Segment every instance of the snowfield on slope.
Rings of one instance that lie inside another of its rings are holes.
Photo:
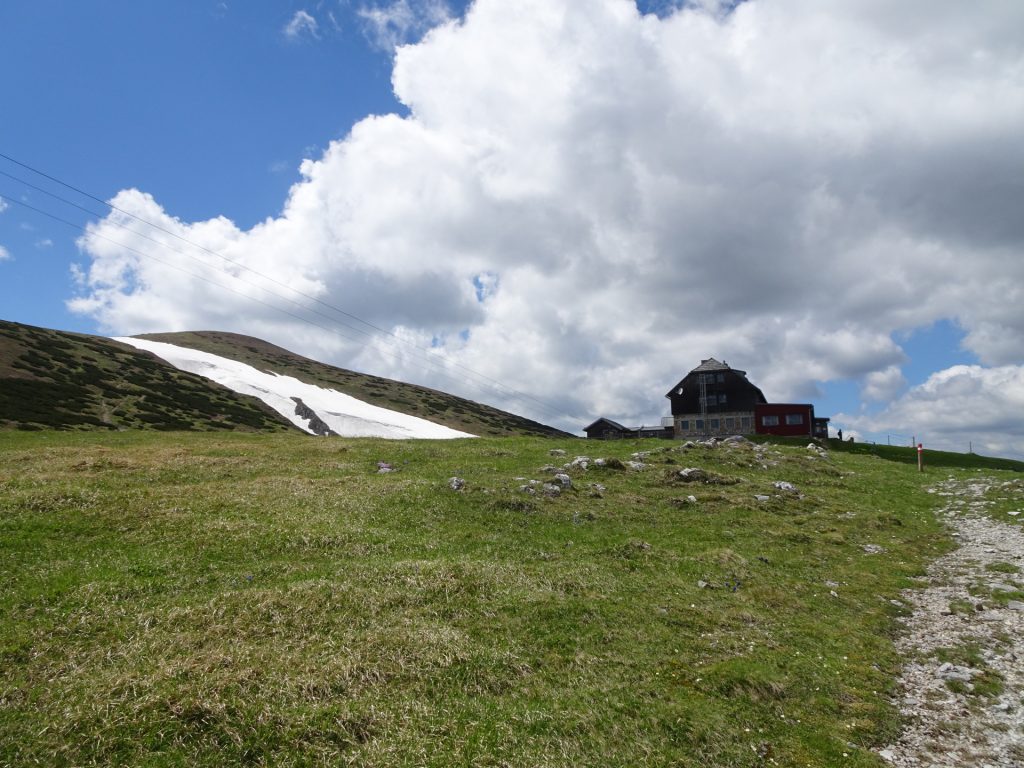
[[[166,343],[128,337],[114,337],[115,340],[152,353],[179,369],[203,376],[239,393],[257,397],[298,427],[312,434],[318,433],[310,427],[313,420],[310,410],[337,435],[347,437],[377,437],[393,439],[449,439],[475,436],[416,417],[369,404],[337,391],[305,383],[295,378],[262,371],[240,362],[208,353]],[[298,400],[307,407],[301,416]]]

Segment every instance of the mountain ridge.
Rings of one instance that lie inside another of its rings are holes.
[[[153,354],[107,337],[56,330],[0,320],[0,428],[35,429],[112,429],[288,431],[296,427],[258,398],[240,394],[205,377],[183,371]],[[216,331],[144,334],[136,338],[167,343],[213,354],[283,376],[290,376],[309,384],[338,391],[370,404],[467,433],[494,436],[512,435],[567,436],[565,432],[501,410],[436,390],[326,365],[255,337]]]
[[[435,389],[358,372],[319,362],[258,338],[236,333],[206,330],[201,331],[140,334],[136,338],[172,344],[226,357],[272,373],[291,376],[310,384],[336,390],[372,405],[394,410],[458,430],[482,436],[521,435],[553,436],[566,437],[568,433],[526,418]]]
[[[105,337],[56,330],[0,320],[0,428],[80,430],[231,430],[273,432],[293,429],[258,399],[244,397],[203,377],[181,371],[152,355]]]

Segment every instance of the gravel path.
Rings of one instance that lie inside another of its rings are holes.
[[[948,479],[931,491],[947,499],[940,513],[961,545],[932,565],[922,589],[906,590],[903,599],[912,612],[896,645],[908,660],[901,677],[902,695],[898,703],[910,724],[897,742],[878,752],[889,764],[900,768],[947,767],[1024,767],[1024,601],[1005,599],[1009,592],[1024,588],[1024,532],[1021,528],[986,517],[982,510],[991,503],[983,497],[998,481],[987,479],[964,481]],[[934,653],[939,649],[956,649],[960,651]]]

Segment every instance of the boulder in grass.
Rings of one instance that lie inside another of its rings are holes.
[[[562,489],[561,485],[553,483],[544,483],[542,486],[542,491],[546,496],[553,497],[557,497],[561,495]]]
[[[554,475],[554,481],[558,483],[564,489],[568,489],[572,488],[572,481],[569,475],[564,473],[558,473]]]
[[[689,467],[681,470],[677,473],[677,477],[683,482],[687,483],[694,482],[706,482],[709,480],[709,476],[707,472],[699,468]]]

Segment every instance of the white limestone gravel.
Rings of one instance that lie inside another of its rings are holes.
[[[946,501],[940,512],[960,546],[931,565],[924,588],[905,591],[903,598],[912,610],[897,646],[907,659],[900,681],[902,693],[897,703],[909,724],[898,740],[878,752],[884,761],[899,768],[950,768],[968,766],[975,768],[1022,768],[1024,764],[1024,613],[1011,603],[1002,605],[985,594],[1009,582],[1024,583],[1024,535],[1021,528],[984,515],[986,493],[998,483],[987,479],[961,481],[951,478],[932,489]],[[937,649],[957,647],[972,643],[980,648],[984,668],[1001,676],[1005,687],[997,698],[952,691],[952,687],[969,689],[983,670],[941,661],[934,653]],[[1015,574],[995,572],[985,567],[997,563],[1012,564],[1021,570]],[[950,610],[954,601],[962,608],[969,603],[974,610]]]

